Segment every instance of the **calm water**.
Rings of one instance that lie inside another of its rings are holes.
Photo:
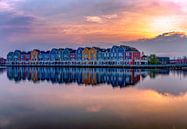
[[[85,69],[75,68],[9,68],[0,70],[0,129],[187,129],[187,71],[152,70],[141,70],[119,69],[93,69],[89,68]]]

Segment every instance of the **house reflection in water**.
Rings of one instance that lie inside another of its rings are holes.
[[[80,85],[85,84],[83,85],[88,85],[95,86],[101,84],[106,84],[111,85],[114,87],[123,87],[132,86],[136,84],[141,80],[139,79],[146,77],[148,74],[148,72],[144,70],[132,69],[123,69],[103,68],[68,68],[48,67],[44,68],[40,67],[8,67],[7,70],[7,75],[10,80],[14,80],[17,82],[24,80],[28,80],[34,82],[34,83],[42,81],[46,81],[46,80],[53,83],[64,84],[72,83],[76,83]]]

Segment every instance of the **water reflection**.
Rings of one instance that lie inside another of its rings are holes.
[[[16,82],[16,83],[24,81],[29,81],[35,83],[33,84],[45,82],[49,83],[49,81],[52,85],[57,84],[62,84],[67,85],[67,86],[75,83],[79,85],[80,86],[104,86],[102,85],[112,86],[113,88],[118,87],[122,88],[129,87],[138,86],[138,88],[143,89],[151,89],[156,91],[164,95],[170,94],[178,96],[179,95],[186,94],[187,90],[186,84],[181,80],[185,79],[187,75],[187,71],[174,71],[167,69],[154,69],[150,70],[140,69],[127,69],[105,68],[70,68],[48,67],[44,67],[46,68],[38,67],[8,67],[7,70],[7,76],[9,80],[12,80]],[[142,82],[141,87],[139,83],[139,82]],[[175,86],[179,84],[181,85],[177,86]],[[174,78],[178,78],[177,80]]]
[[[144,78],[148,75],[148,72],[144,70],[134,69],[121,69],[103,68],[105,69],[97,68],[98,69],[90,68],[58,68],[52,67],[54,68],[47,67],[49,68],[36,67],[38,68],[30,67],[23,67],[25,68],[19,67],[10,67],[8,68],[7,69],[7,75],[10,80],[14,80],[18,82],[22,80],[27,80],[31,81],[35,83],[37,82],[41,82],[46,80],[55,83],[61,84],[76,83],[80,85],[82,84],[95,86],[97,85],[104,84],[108,84],[113,86],[114,87],[125,87],[132,86],[138,83],[139,82],[141,77]]]
[[[187,126],[187,93],[186,95],[187,88],[186,84],[187,80],[187,71],[172,71],[165,69],[160,70],[118,69],[68,68],[22,68],[10,67],[5,70],[0,70],[0,80],[1,84],[0,89],[0,128],[5,129],[75,129],[139,129],[185,129]],[[122,89],[118,88],[112,89],[117,86],[120,87],[127,87]],[[52,86],[57,84],[61,86]],[[88,86],[94,86],[94,88],[90,87]]]

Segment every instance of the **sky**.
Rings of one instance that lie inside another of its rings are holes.
[[[146,38],[151,38],[160,34],[173,31],[180,32],[187,32],[187,21],[186,23],[187,15],[187,0],[0,0],[0,55],[4,56],[8,51],[12,51],[16,49],[26,50],[30,50],[34,48],[43,49],[48,49],[54,47],[66,47],[75,48],[79,46],[98,46],[105,47],[110,46],[122,41],[127,41]]]

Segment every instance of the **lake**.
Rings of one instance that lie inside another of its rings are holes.
[[[0,73],[0,129],[187,129],[187,71],[162,69],[158,70],[125,69],[101,68],[68,68],[48,67],[44,68],[26,67],[9,67],[5,69],[1,68]]]

